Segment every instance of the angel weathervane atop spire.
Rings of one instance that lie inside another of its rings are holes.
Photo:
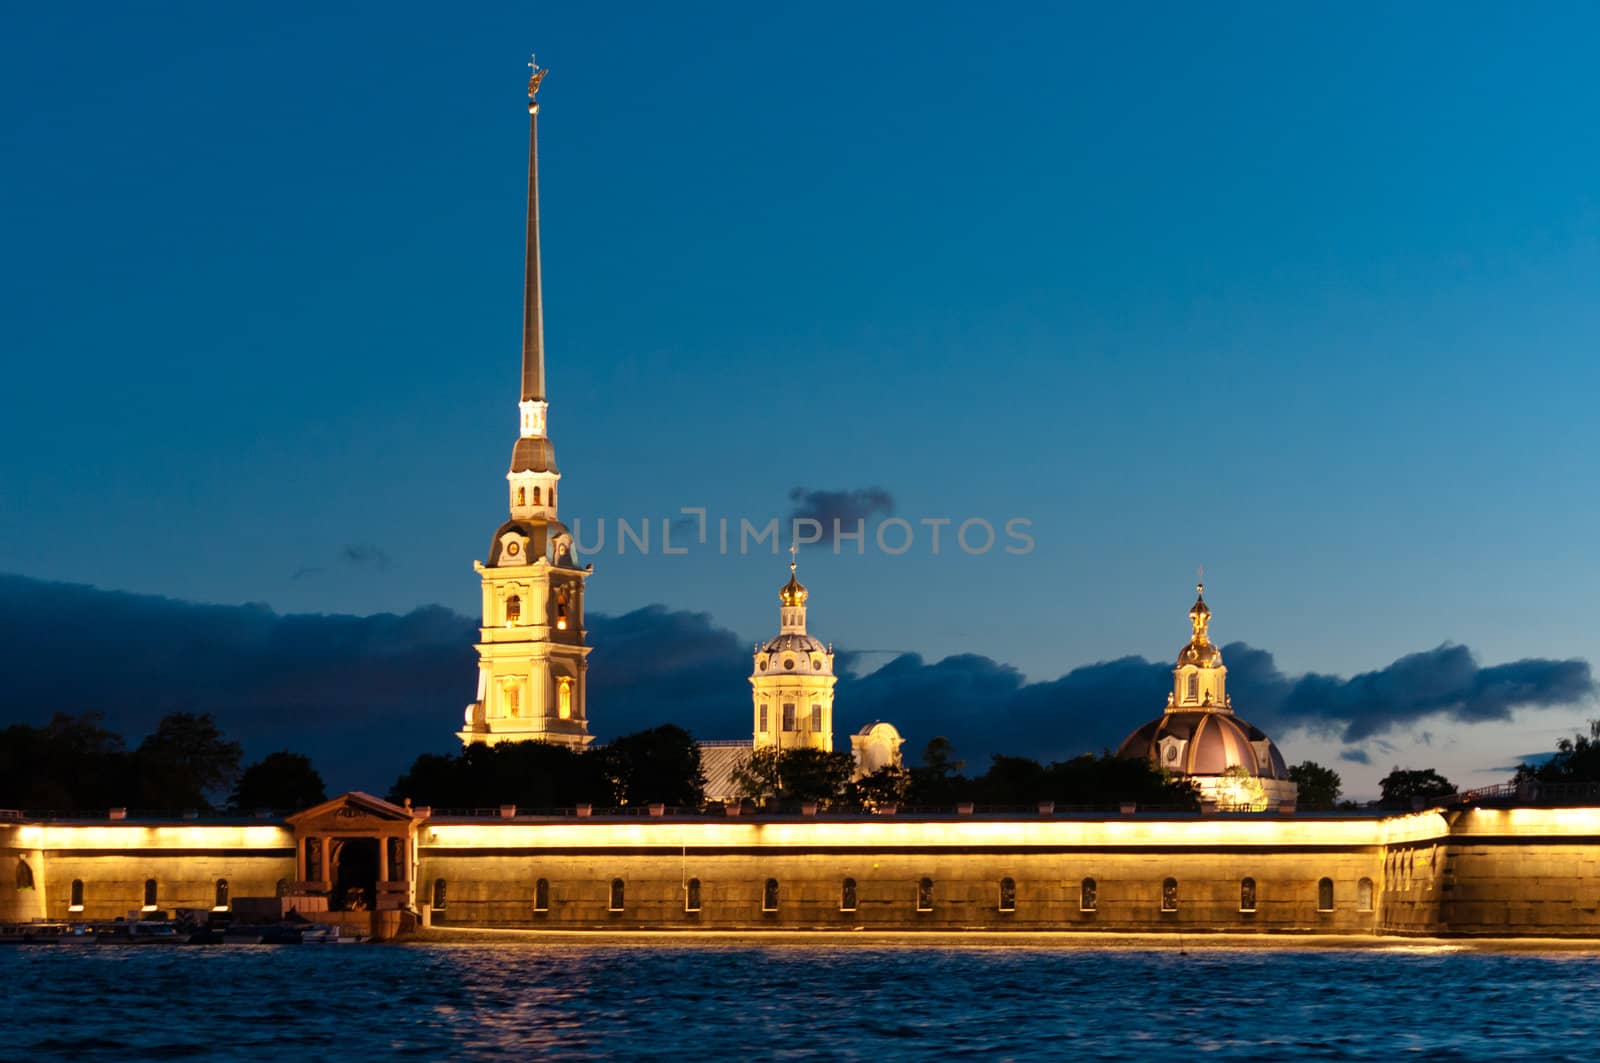
[[[528,95],[530,99],[535,97],[542,80],[547,73],[547,69],[539,67],[536,61],[536,56],[530,55],[529,67],[531,72],[528,87]]]

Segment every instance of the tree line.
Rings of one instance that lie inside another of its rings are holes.
[[[163,717],[152,732],[130,750],[123,737],[105,728],[102,714],[58,715],[42,727],[14,723],[0,731],[0,808],[101,813],[113,806],[172,812],[186,810],[249,813],[259,809],[294,811],[326,800],[323,782],[307,757],[287,751],[275,752],[241,769],[242,747],[225,738],[210,715],[178,712]]]

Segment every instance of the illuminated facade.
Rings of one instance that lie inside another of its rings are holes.
[[[1174,682],[1163,716],[1140,727],[1120,745],[1118,756],[1147,759],[1174,776],[1194,782],[1202,799],[1230,810],[1260,811],[1297,797],[1297,787],[1289,780],[1282,754],[1263,732],[1235,716],[1226,687],[1226,671],[1220,650],[1210,641],[1208,631],[1211,615],[1199,585],[1196,600],[1189,613],[1193,636],[1180,653],[1173,672]]]
[[[795,561],[790,562],[790,579],[780,591],[780,634],[754,650],[753,669],[749,679],[753,694],[753,748],[810,749],[833,751],[834,656],[831,649],[807,633],[807,601],[810,593],[797,579]]]
[[[559,473],[548,428],[543,341],[540,267],[537,144],[538,89],[545,72],[535,65],[528,87],[529,151],[522,370],[519,429],[507,477],[510,518],[495,531],[486,562],[474,563],[482,585],[477,698],[467,707],[460,737],[464,744],[535,740],[582,748],[590,743],[586,709],[588,647],[584,625],[585,581],[593,566],[579,566],[572,535],[557,517]]]

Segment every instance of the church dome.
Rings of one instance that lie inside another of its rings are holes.
[[[794,673],[812,675],[831,675],[830,654],[824,643],[808,634],[788,632],[774,637],[756,651],[756,674],[775,674]]]
[[[1205,711],[1169,712],[1137,729],[1119,747],[1117,755],[1124,758],[1150,760],[1153,765],[1183,776],[1221,776],[1231,769],[1242,768],[1252,776],[1268,779],[1287,779],[1287,767],[1276,745],[1259,729],[1231,714]]]
[[[780,602],[783,606],[792,607],[802,605],[808,600],[808,592],[804,585],[798,581],[795,571],[796,567],[795,563],[791,562],[791,575],[789,580],[780,591]]]
[[[540,436],[519,438],[515,444],[510,469],[510,473],[529,472],[558,472],[554,452],[553,444],[548,437]]]

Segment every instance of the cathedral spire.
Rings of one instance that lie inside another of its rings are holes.
[[[528,84],[529,146],[525,260],[525,277],[521,395],[523,437],[544,435],[545,384],[540,256],[537,140],[538,90],[547,71],[530,58],[531,77]]]

